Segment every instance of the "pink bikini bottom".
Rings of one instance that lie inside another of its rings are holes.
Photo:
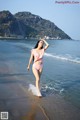
[[[33,62],[33,67],[37,70],[39,70],[43,68],[43,64],[41,63],[38,64],[34,63]]]

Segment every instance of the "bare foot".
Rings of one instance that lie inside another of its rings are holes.
[[[40,98],[42,98],[42,96],[37,96]]]

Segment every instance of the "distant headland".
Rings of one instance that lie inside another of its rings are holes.
[[[44,19],[37,15],[35,15],[29,12],[19,12],[13,15],[11,12],[7,11],[0,11],[0,39],[5,39],[3,38],[10,39],[22,39],[33,38],[37,39],[45,36],[46,39],[71,39],[71,37],[69,36],[63,31],[59,28],[52,22],[48,20]]]

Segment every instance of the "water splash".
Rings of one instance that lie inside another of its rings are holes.
[[[40,91],[32,84],[29,84],[29,88],[28,91],[30,91],[34,94],[32,95],[41,96],[42,96]]]

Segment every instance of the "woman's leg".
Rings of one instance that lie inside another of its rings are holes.
[[[38,70],[33,67],[33,69],[32,67],[33,73],[36,79],[36,87],[39,91],[40,90],[39,86],[40,80],[40,75]]]
[[[40,78],[42,73],[42,69],[41,69],[37,72],[39,72],[39,78]],[[39,84],[39,90],[40,88],[40,82]]]
[[[42,71],[42,67],[39,71],[39,77],[41,77]]]

